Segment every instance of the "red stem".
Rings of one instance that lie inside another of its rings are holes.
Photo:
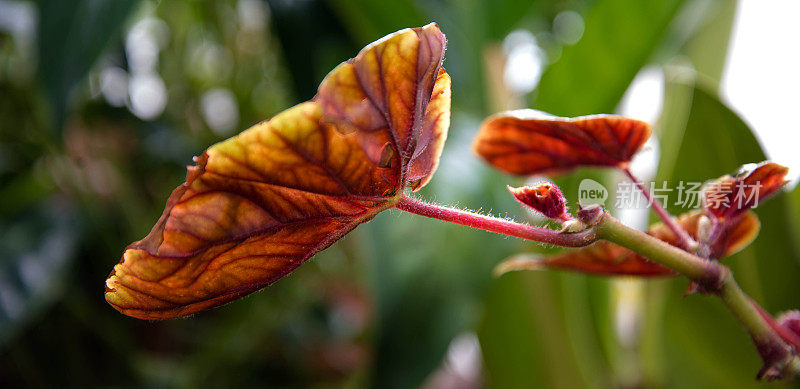
[[[636,186],[648,201],[648,202],[656,213],[664,223],[677,236],[681,248],[690,252],[694,252],[697,244],[694,240],[682,227],[677,224],[673,218],[662,206],[659,202],[652,198],[649,191],[644,186],[632,173],[626,166],[625,168],[620,168]]]
[[[557,231],[523,224],[512,221],[429,203],[409,197],[403,196],[396,205],[398,209],[419,215],[450,222],[495,233],[566,247],[581,247],[589,245],[598,239],[597,233],[592,228],[573,233],[564,233]]]

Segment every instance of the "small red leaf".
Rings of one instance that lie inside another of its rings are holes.
[[[144,239],[129,245],[107,280],[105,298],[122,313],[139,318],[158,319],[184,316],[239,298],[273,283],[379,212],[395,205],[406,188],[418,189],[428,181],[435,170],[449,124],[450,78],[441,66],[445,47],[445,37],[434,23],[421,28],[400,30],[366,47],[353,59],[343,63],[326,76],[313,100],[295,106],[205,151],[188,170],[186,182],[173,192],[158,223]]]
[[[739,217],[724,226],[722,231],[717,238],[711,245],[711,249],[710,258],[721,258],[732,255],[746,247],[756,238],[760,229],[760,223],[756,215],[751,212],[738,215]],[[698,231],[701,219],[705,214],[702,210],[697,210],[679,216],[677,220],[679,225],[694,239],[698,239]],[[662,223],[658,223],[651,226],[648,230],[649,234],[676,247],[680,247],[678,239],[672,231]]]
[[[508,190],[519,202],[528,207],[532,208],[550,219],[565,220],[570,218],[566,214],[566,200],[558,187],[548,181],[531,186],[527,186],[516,188],[508,186]]]
[[[775,163],[763,162],[752,169],[743,169],[734,177],[728,175],[721,177],[704,188],[704,208],[719,220],[730,220],[751,208],[756,207],[788,183],[786,179],[788,168]]]
[[[529,256],[518,256],[500,264],[496,271],[543,269],[560,269],[600,275],[629,275],[647,277],[674,275],[673,271],[625,248],[607,241],[598,241],[590,246],[539,259],[533,259]],[[754,213],[748,212],[729,225],[711,249],[721,257],[728,256],[742,249],[754,239],[760,227],[758,220]],[[677,221],[691,235],[695,237],[699,220],[703,215],[703,211],[695,211],[680,216]],[[648,230],[649,234],[679,248],[677,238],[667,227],[660,223],[654,225]]]
[[[520,175],[529,175],[545,173],[558,173],[584,166],[596,166],[607,167],[624,166],[643,145],[650,136],[650,125],[644,122],[619,116],[600,115],[572,118],[562,118],[542,115],[530,110],[518,110],[495,115],[485,120],[473,144],[475,151],[495,168],[508,173]]]

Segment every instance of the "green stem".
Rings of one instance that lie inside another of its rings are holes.
[[[724,277],[723,266],[696,256],[642,232],[626,226],[606,213],[600,223],[596,226],[601,238],[618,244],[644,256],[649,259],[659,263],[703,285],[720,284]]]
[[[794,354],[791,348],[769,324],[754,301],[748,297],[736,282],[730,270],[720,263],[703,259],[625,225],[607,214],[596,226],[600,238],[618,244],[644,256],[681,274],[698,283],[705,292],[716,294],[745,328],[753,340],[766,365],[758,375],[768,378],[791,377],[800,374],[800,361]]]

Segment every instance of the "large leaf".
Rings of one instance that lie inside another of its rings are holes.
[[[576,45],[565,47],[559,60],[544,71],[537,91],[532,97],[532,107],[561,116],[574,116],[595,113],[612,112],[631,81],[657,48],[673,17],[684,1],[672,0],[655,2],[630,0],[601,0],[594,3],[585,18],[585,31],[582,38]]]
[[[564,172],[578,167],[591,166],[620,167],[628,163],[636,152],[640,150],[651,134],[650,127],[647,123],[618,116],[603,115],[572,118],[561,118],[545,116],[531,110],[517,110],[492,116],[484,122],[474,142],[475,151],[492,166],[507,173],[527,175]]]
[[[130,245],[106,282],[106,299],[121,312],[135,317],[153,319],[183,316],[236,299],[271,284],[357,226],[394,205],[406,186],[416,190],[426,183],[435,170],[449,123],[449,78],[441,66],[446,40],[434,23],[422,28],[401,30],[366,47],[358,56],[334,69],[321,84],[317,96],[249,129],[239,135],[209,148],[189,169],[186,182],[172,193],[162,217],[147,237]]]

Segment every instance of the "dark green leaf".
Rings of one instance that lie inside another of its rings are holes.
[[[565,47],[560,59],[544,71],[538,90],[533,94],[532,107],[557,115],[570,117],[591,114],[612,112],[630,83],[641,67],[645,65],[661,40],[675,13],[685,1],[681,0],[655,1],[619,0],[601,0],[596,2],[585,17],[585,31],[582,38],[576,45]]]
[[[611,334],[610,328],[604,325],[610,322],[608,300],[608,280],[555,272],[513,272],[504,275],[494,283],[486,297],[484,317],[479,332],[486,369],[488,387],[507,388],[548,387],[561,388],[586,387],[606,387],[611,385],[610,369],[603,351],[603,334]]]
[[[382,36],[393,31],[412,26],[423,25],[429,23],[416,6],[413,0],[376,1],[366,0],[328,0],[332,7],[345,21],[345,26],[352,31],[354,36],[361,41],[362,45],[373,41],[376,36]]]
[[[384,243],[374,244],[367,258],[372,259],[372,276],[374,289],[377,293],[377,333],[372,382],[375,387],[388,388],[400,388],[417,387],[441,364],[449,343],[460,333],[466,331],[476,323],[479,312],[475,302],[491,280],[491,269],[499,253],[510,253],[509,241],[498,243],[495,236],[481,232],[471,232],[457,226],[425,219],[388,214],[377,217],[363,229],[370,232],[366,241]]]
[[[60,132],[70,93],[77,83],[82,80],[103,50],[119,32],[125,19],[137,2],[136,0],[117,0],[113,1],[95,0],[41,0],[39,4],[40,16],[38,33],[39,47],[39,77],[43,83],[49,98],[56,130]]]

